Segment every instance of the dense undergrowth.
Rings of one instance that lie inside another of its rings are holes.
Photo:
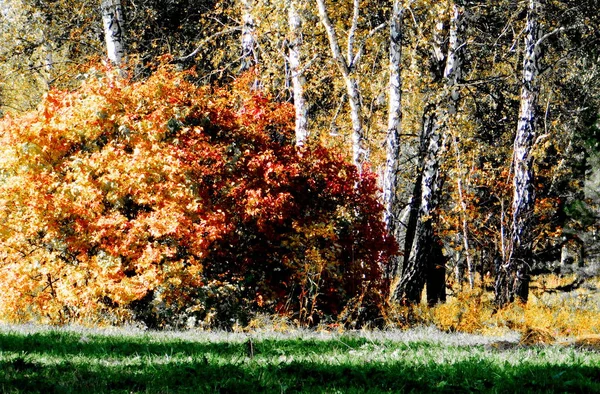
[[[598,284],[592,279],[588,280],[592,289],[580,289],[570,292],[558,292],[556,288],[572,279],[551,274],[535,278],[534,285],[544,284],[544,290],[532,291],[529,302],[525,304],[517,302],[499,310],[494,301],[492,292],[484,290],[485,284],[478,283],[474,290],[464,289],[455,291],[445,303],[430,307],[423,303],[419,305],[407,307],[394,306],[387,309],[386,319],[388,327],[399,327],[406,328],[417,325],[433,325],[445,332],[462,332],[489,335],[500,335],[506,331],[515,330],[523,333],[533,330],[543,332],[552,338],[571,337],[600,334],[600,295],[593,286]]]

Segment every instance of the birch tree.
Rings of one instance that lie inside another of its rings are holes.
[[[384,222],[389,233],[399,242],[402,225],[400,221],[401,210],[397,191],[399,179],[400,161],[400,142],[402,111],[402,81],[401,72],[403,25],[404,8],[399,0],[395,0],[393,4],[392,15],[390,19],[389,36],[389,64],[388,121],[386,143],[386,161],[383,179]],[[397,273],[399,257],[394,256],[388,267],[387,276],[391,277]]]
[[[537,0],[530,0],[528,4],[525,34],[520,107],[514,144],[512,168],[513,176],[512,227],[510,238],[511,248],[506,260],[502,265],[497,275],[495,293],[497,306],[503,306],[517,299],[527,302],[529,283],[529,268],[532,256],[532,246],[533,212],[535,200],[532,148],[536,134],[536,125],[538,113],[539,79],[539,70],[538,66],[541,34],[539,22],[539,16],[542,9],[541,3]]]
[[[101,8],[107,57],[116,66],[121,66],[124,60],[125,54],[124,20],[123,8],[120,0],[102,0]]]
[[[256,28],[254,16],[252,15],[253,7],[252,0],[242,0],[242,21],[241,44],[241,51],[240,72],[247,71],[258,64],[258,55],[256,49]]]
[[[354,164],[360,169],[368,160],[369,155],[366,138],[364,132],[361,110],[360,95],[357,77],[354,73],[356,65],[360,59],[361,52],[355,52],[356,30],[357,32],[360,6],[359,0],[353,0],[353,14],[351,26],[347,38],[347,55],[343,56],[339,43],[335,29],[331,21],[325,4],[325,0],[317,0],[318,9],[321,22],[325,29],[330,45],[331,54],[337,65],[345,84],[351,113],[352,127],[352,144],[353,152],[352,159]]]
[[[394,291],[394,299],[408,303],[418,303],[427,278],[428,263],[431,259],[430,252],[433,252],[433,211],[436,203],[438,180],[438,170],[439,164],[438,157],[441,141],[440,128],[438,122],[437,107],[436,103],[431,103],[425,106],[421,133],[417,175],[414,186],[407,231],[405,239],[403,268],[399,283]],[[432,64],[437,65],[443,62],[444,56],[441,45],[443,41],[444,29],[444,23],[440,20],[435,24],[430,55]],[[434,73],[439,71],[439,67],[433,67]],[[434,79],[440,79],[441,75],[434,75]]]
[[[288,47],[288,60],[290,68],[294,104],[295,108],[295,127],[296,145],[300,147],[304,145],[309,135],[308,122],[308,107],[305,95],[305,90],[306,80],[302,66],[301,59],[302,35],[302,19],[295,0],[287,0],[288,14],[288,21],[290,36]]]
[[[444,75],[448,91],[447,110],[449,116],[454,116],[458,110],[458,102],[460,98],[460,90],[458,85],[462,77],[464,56],[465,38],[465,20],[464,15],[465,11],[462,5],[455,2],[452,6],[452,12],[450,21],[449,44],[448,55]],[[462,172],[463,163],[456,133],[453,133],[453,143],[455,150],[456,158],[455,158],[459,173],[456,179],[456,186],[458,194],[458,202],[461,212],[461,222],[462,230],[461,232],[462,244],[465,256],[469,279],[469,283],[471,290],[474,286],[474,270],[471,253],[469,239],[469,229],[467,217],[467,202],[463,190]]]
[[[450,23],[448,52],[444,53],[442,46],[446,32],[442,16],[434,27],[431,52],[431,60],[433,64],[434,79],[442,80],[440,103],[435,101],[425,106],[420,142],[418,171],[414,186],[404,248],[404,262],[400,282],[394,291],[394,299],[404,302],[416,303],[420,300],[423,287],[427,282],[427,298],[430,305],[445,300],[445,258],[442,251],[441,241],[435,232],[434,226],[442,183],[440,172],[441,154],[448,133],[445,130],[448,116],[456,114],[459,97],[458,82],[462,73],[463,25],[464,10],[457,4],[453,4]]]

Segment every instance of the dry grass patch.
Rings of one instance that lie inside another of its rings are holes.
[[[548,330],[536,328],[527,327],[522,334],[519,344],[522,346],[547,345],[555,343],[556,339]]]
[[[568,293],[554,293],[540,298],[532,294],[530,301],[526,304],[516,302],[500,310],[496,310],[492,292],[485,292],[480,289],[460,292],[445,303],[430,308],[424,304],[408,307],[390,307],[386,318],[389,327],[404,328],[416,325],[433,325],[445,332],[461,332],[488,335],[501,335],[508,331],[514,330],[522,333],[527,345],[553,343],[555,338],[592,336],[600,334],[600,294],[585,292],[581,289]]]
[[[600,335],[585,335],[576,338],[570,341],[566,341],[561,343],[562,345],[571,346],[578,348],[590,350],[599,351],[600,353]]]

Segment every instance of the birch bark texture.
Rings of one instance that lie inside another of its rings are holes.
[[[460,92],[459,83],[462,77],[463,70],[465,39],[465,31],[466,27],[464,7],[457,3],[453,3],[450,25],[448,55],[444,72],[444,76],[449,94],[447,104],[448,117],[456,114],[458,110],[458,104],[460,97]],[[462,244],[466,262],[469,280],[469,286],[473,290],[475,275],[470,248],[467,203],[463,191],[463,163],[457,136],[454,132],[453,137],[453,143],[455,150],[456,158],[455,158],[458,169],[458,175],[456,178],[456,184],[458,195],[461,214],[461,219],[462,233],[458,236],[462,238]],[[462,281],[462,274],[457,275],[457,281]],[[458,272],[461,272],[458,262],[457,264]]]
[[[242,0],[242,21],[241,44],[240,72],[247,71],[258,64],[258,55],[256,49],[256,25],[254,17],[252,14],[253,8],[253,0]]]
[[[124,18],[123,9],[122,4],[120,0],[102,0],[101,5],[101,9],[105,41],[107,56],[114,66],[121,66],[124,60],[125,56]]]
[[[457,113],[457,105],[460,97],[460,93],[458,85],[462,75],[463,69],[462,65],[464,60],[463,51],[465,44],[465,39],[464,34],[465,30],[464,7],[454,2],[451,13],[449,35],[448,51],[444,73],[446,84],[449,90],[448,111],[449,116]]]
[[[419,303],[425,283],[427,283],[427,300],[430,305],[445,301],[445,267],[446,259],[443,253],[441,242],[435,232],[436,210],[439,203],[442,180],[440,175],[441,153],[446,143],[447,134],[445,130],[448,116],[456,114],[459,97],[458,83],[462,72],[462,54],[464,34],[463,8],[455,4],[450,17],[449,42],[447,53],[443,52],[442,45],[446,31],[443,21],[439,20],[435,27],[431,54],[433,63],[441,66],[434,69],[439,74],[434,76],[434,80],[443,80],[440,101],[428,104],[424,110],[420,147],[418,174],[413,191],[410,214],[405,239],[403,268],[399,283],[393,292],[393,299],[405,303]]]
[[[407,232],[404,264],[400,281],[394,292],[394,299],[406,303],[414,304],[420,301],[422,292],[426,282],[433,279],[431,270],[436,268],[443,261],[439,260],[441,249],[434,231],[434,211],[437,206],[440,184],[439,169],[440,161],[438,156],[443,143],[443,138],[436,113],[436,106],[432,104],[425,109],[423,127],[421,137],[421,154],[418,179],[415,183],[412,202],[412,213],[417,215],[409,223],[415,226],[414,230]],[[428,287],[428,292],[433,290]],[[439,268],[444,268],[442,264]]]
[[[290,37],[288,48],[288,60],[290,68],[293,96],[295,111],[295,130],[296,146],[300,147],[304,145],[309,137],[308,118],[308,107],[305,95],[306,78],[305,78],[301,60],[301,50],[303,41],[302,34],[302,18],[295,0],[287,0],[288,14],[288,21]]]
[[[513,172],[513,187],[512,220],[510,253],[498,272],[495,291],[496,304],[501,307],[516,300],[527,301],[529,289],[529,268],[532,256],[532,243],[533,215],[535,200],[533,161],[533,144],[536,134],[536,125],[538,114],[539,78],[540,43],[541,33],[539,18],[542,8],[540,1],[536,0],[529,0],[526,23],[519,117],[514,143],[512,168]]]
[[[389,35],[389,67],[388,120],[386,143],[386,161],[383,179],[384,222],[389,233],[399,242],[402,225],[400,221],[401,209],[398,194],[398,176],[400,168],[400,143],[402,112],[402,80],[401,73],[403,21],[404,10],[400,0],[394,0],[390,22]],[[399,256],[394,256],[387,268],[387,276],[392,277],[397,273],[399,262]]]
[[[354,0],[353,5],[353,20],[348,34],[347,55],[346,59],[342,53],[336,33],[335,29],[329,17],[325,3],[325,0],[317,0],[319,15],[321,22],[325,29],[330,46],[331,54],[337,65],[345,84],[350,106],[352,126],[352,134],[353,162],[358,168],[360,172],[362,165],[367,163],[369,155],[366,138],[364,132],[359,89],[357,78],[353,74],[354,69],[361,52],[354,54],[355,34],[357,29],[359,8],[360,7],[359,0]]]

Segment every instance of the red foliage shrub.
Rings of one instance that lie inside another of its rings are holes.
[[[50,91],[38,112],[0,121],[1,154],[0,215],[5,224],[0,235],[3,266],[0,275],[0,311],[14,320],[45,319],[52,322],[88,321],[109,315],[114,322],[134,318],[155,326],[174,324],[191,317],[226,325],[253,309],[289,314],[309,323],[319,316],[335,317],[351,301],[384,298],[387,287],[381,277],[381,268],[396,247],[384,231],[374,175],[366,170],[360,178],[355,167],[343,161],[340,155],[319,146],[298,151],[293,145],[293,111],[290,105],[273,102],[260,92],[247,90],[248,80],[242,78],[228,88],[198,87],[191,82],[193,74],[161,67],[146,81],[129,83],[92,70],[86,82],[75,92]]]

